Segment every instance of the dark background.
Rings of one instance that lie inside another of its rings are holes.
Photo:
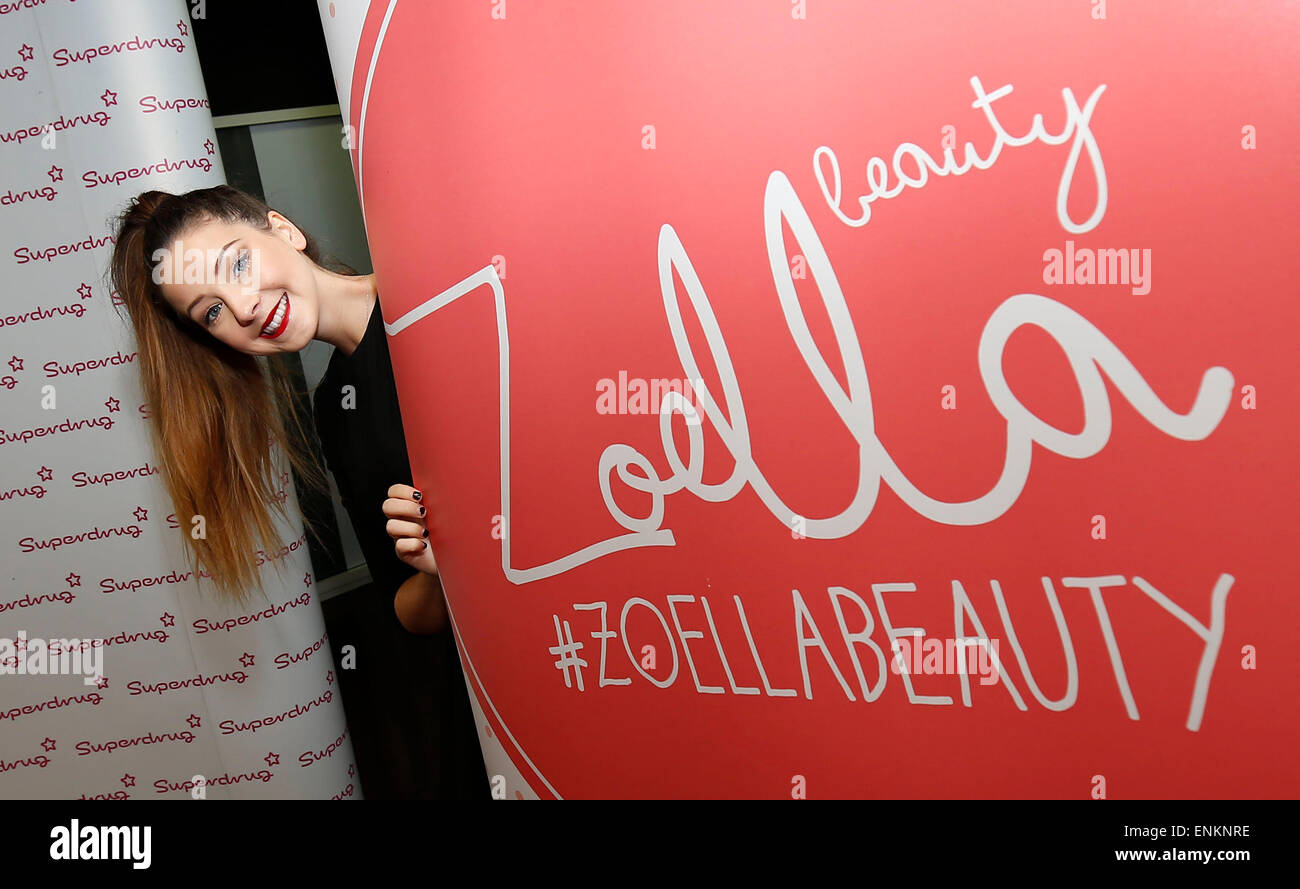
[[[316,2],[308,0],[206,0],[203,19],[190,19],[213,116],[220,116],[299,107],[337,104],[337,97]],[[193,0],[186,0],[193,10]]]

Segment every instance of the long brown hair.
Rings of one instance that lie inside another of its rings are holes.
[[[297,405],[299,395],[283,356],[253,356],[231,348],[197,325],[182,319],[163,297],[153,274],[153,257],[194,225],[212,220],[269,230],[268,205],[255,197],[225,185],[179,194],[151,190],[137,196],[117,220],[117,237],[111,261],[111,278],[135,330],[143,391],[152,411],[152,436],[161,471],[196,570],[202,565],[221,594],[243,601],[253,586],[263,589],[257,562],[258,544],[278,550],[273,512],[288,518],[278,487],[274,448],[279,446],[302,481],[319,490],[326,489],[323,472],[313,453],[302,445],[310,440]],[[319,266],[322,257],[315,241],[307,233],[305,255]],[[206,536],[194,536],[195,518],[201,516]]]

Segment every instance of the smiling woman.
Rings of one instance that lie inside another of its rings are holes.
[[[324,469],[302,443],[310,441],[288,373],[276,356],[300,350],[316,339],[331,343],[342,360],[352,356],[365,339],[370,352],[378,310],[374,276],[345,274],[326,268],[313,238],[255,197],[224,185],[177,195],[152,190],[139,195],[121,216],[111,266],[114,287],[120,292],[137,338],[142,386],[155,418],[152,429],[161,472],[184,529],[202,515],[206,536],[181,535],[220,591],[239,600],[261,584],[256,557],[259,547],[278,547],[273,514],[285,515],[273,450],[280,447],[304,483],[323,491]],[[377,583],[382,579],[404,622],[403,607],[413,601],[420,606],[420,633],[439,627],[444,612],[424,520],[424,509],[402,484],[397,495],[386,494],[387,483],[380,491],[391,498],[349,509],[359,540],[368,541],[367,562]],[[349,432],[348,419],[319,431],[336,476],[350,468],[341,465],[339,440]],[[403,442],[397,459],[373,460],[389,482],[410,480]],[[384,537],[377,529],[382,513],[388,516]],[[398,542],[374,546],[374,536]]]
[[[370,753],[373,786],[394,794],[427,793],[449,798],[486,797],[477,731],[431,548],[431,501],[409,485],[411,472],[375,278],[327,269],[313,239],[286,217],[255,197],[224,185],[176,195],[152,190],[137,196],[119,220],[110,272],[135,331],[143,391],[150,406],[157,466],[174,504],[182,539],[221,592],[240,600],[261,586],[259,552],[281,553],[274,515],[288,516],[276,448],[282,449],[305,484],[323,492],[328,468],[364,555],[373,589],[389,616],[364,632],[389,634],[394,613],[405,634],[382,635],[392,665],[409,670],[424,656],[432,686],[422,699],[401,697],[411,687],[406,678],[382,677],[366,687],[386,702],[404,701],[392,725],[410,724],[410,733]],[[324,375],[311,396],[315,433],[287,360],[315,339],[335,346]],[[430,747],[437,753],[419,768],[429,784],[411,788],[409,778]],[[196,516],[204,516],[205,536],[187,534]],[[437,712],[437,724],[421,728],[416,714]],[[355,599],[353,616],[367,613],[371,603]],[[307,444],[320,439],[321,462]],[[440,635],[420,644],[407,635]],[[363,752],[374,736],[354,741]]]

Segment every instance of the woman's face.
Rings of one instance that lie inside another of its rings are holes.
[[[307,244],[303,235],[288,219],[273,211],[268,216],[270,232],[242,223],[206,221],[190,228],[167,249],[154,254],[154,274],[164,299],[179,313],[236,350],[253,355],[300,351],[316,336],[319,314],[314,263],[301,252]]]

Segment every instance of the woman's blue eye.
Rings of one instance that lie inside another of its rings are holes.
[[[234,277],[238,278],[242,276],[247,267],[249,260],[249,255],[247,251],[243,251],[232,267],[232,273]]]
[[[207,311],[204,316],[204,324],[209,327],[215,322],[222,304],[218,302],[213,304]]]

